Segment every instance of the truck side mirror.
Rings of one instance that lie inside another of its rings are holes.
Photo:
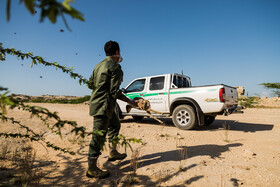
[[[121,90],[123,93],[127,93],[126,92],[125,88],[121,88]]]

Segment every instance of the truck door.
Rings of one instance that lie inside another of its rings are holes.
[[[145,93],[146,81],[147,83],[146,78],[142,78],[132,81],[123,91],[124,95],[132,99],[136,97],[143,97],[143,96]],[[120,100],[117,100],[117,101],[122,112],[125,113],[126,111],[126,109],[127,103]],[[136,109],[132,109],[131,112],[132,114],[133,112],[140,113],[145,113],[145,111],[141,111]]]
[[[168,105],[167,107],[168,102],[168,98],[167,77],[165,76],[156,76],[158,77],[153,77],[149,78],[148,83],[149,83],[148,86],[146,94],[145,93],[144,98],[150,101],[151,107],[153,109],[160,112],[168,112]]]

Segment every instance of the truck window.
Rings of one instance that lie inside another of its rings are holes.
[[[177,84],[178,86],[177,80],[177,76],[174,75],[173,77],[173,81],[172,88],[178,88],[178,87]]]
[[[139,92],[144,90],[145,82],[146,79],[140,79],[135,81],[126,89],[126,93],[133,92]]]
[[[178,77],[178,86],[177,84],[178,88],[182,88],[183,86],[183,82],[182,77]]]
[[[187,84],[187,79],[185,78],[183,78],[183,86],[184,88],[188,87]]]
[[[185,88],[189,87],[189,83],[187,79],[187,78],[179,76],[174,75],[173,77],[173,81],[172,88]]]
[[[165,77],[163,76],[161,77],[155,77],[150,79],[150,83],[149,88],[151,90],[162,90],[164,87],[164,79]]]

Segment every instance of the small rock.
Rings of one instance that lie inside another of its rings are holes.
[[[258,155],[257,154],[247,149],[244,150],[244,155],[248,157],[254,156]]]
[[[185,138],[179,135],[178,138],[179,139],[183,139]]]
[[[202,163],[203,166],[207,166],[206,161],[203,160]]]

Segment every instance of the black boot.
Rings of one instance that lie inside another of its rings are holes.
[[[108,171],[103,171],[97,167],[97,161],[98,157],[89,157],[88,160],[88,168],[86,176],[90,178],[99,178],[99,179],[108,177],[110,174],[110,172]]]
[[[122,153],[122,154],[117,151],[116,148],[116,144],[112,143],[108,145],[110,146],[109,152],[109,156],[108,161],[122,160],[127,157],[127,154],[126,153]]]

